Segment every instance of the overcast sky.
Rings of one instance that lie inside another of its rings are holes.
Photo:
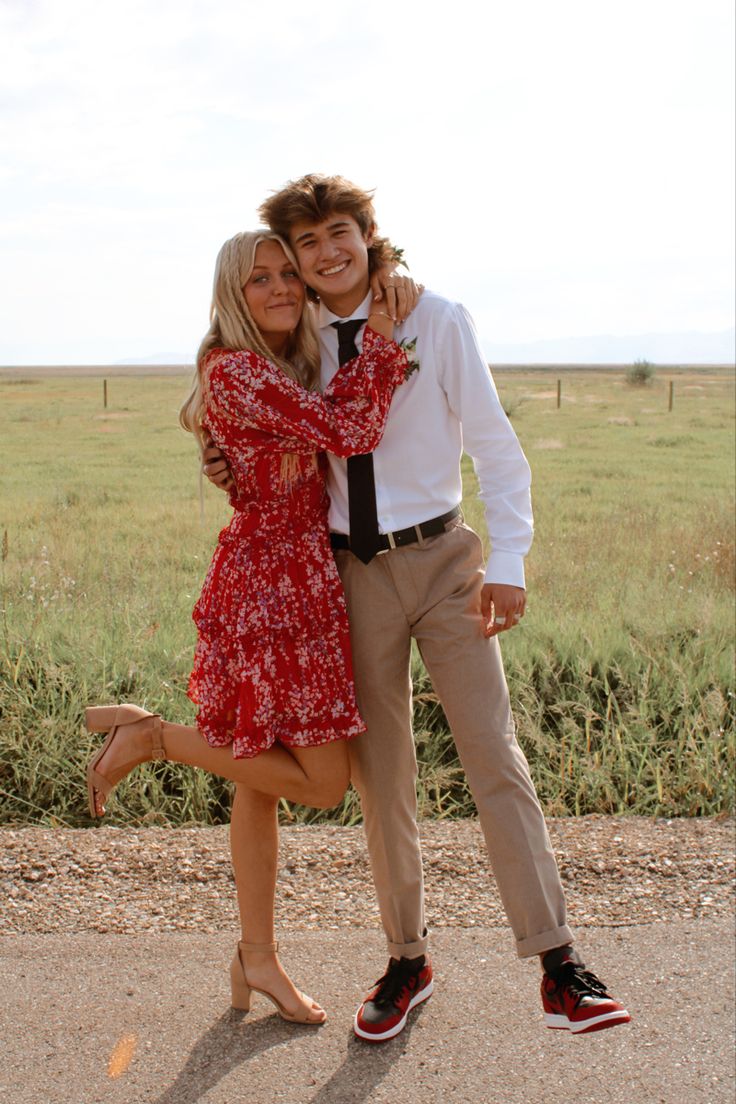
[[[192,355],[206,326],[214,257],[223,240],[257,223],[256,207],[267,194],[305,171],[340,172],[375,192],[380,228],[404,248],[414,273],[435,290],[467,303],[485,342],[526,342],[575,335],[724,330],[734,324],[734,6],[732,0],[496,0],[435,3],[431,0],[325,0],[318,4],[232,0],[0,0],[0,363],[97,363],[168,352]]]

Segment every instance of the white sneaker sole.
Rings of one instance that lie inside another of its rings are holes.
[[[385,1041],[397,1035],[403,1030],[410,1012],[418,1005],[430,997],[433,991],[433,980],[430,980],[429,984],[425,987],[410,1001],[405,1014],[400,1021],[387,1031],[379,1034],[367,1032],[359,1026],[358,1020],[359,1008],[355,1015],[353,1024],[355,1036],[370,1042],[378,1042]]]
[[[552,1029],[567,1030],[573,1033],[583,1033],[595,1029],[600,1030],[602,1025],[608,1025],[613,1026],[617,1023],[625,1023],[630,1021],[630,1016],[626,1009],[613,1011],[581,1021],[571,1021],[565,1014],[558,1014],[544,1013],[545,1026]]]

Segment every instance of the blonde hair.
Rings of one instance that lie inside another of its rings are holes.
[[[210,316],[210,326],[199,347],[191,390],[180,411],[179,420],[184,429],[194,434],[201,452],[206,433],[203,424],[204,406],[203,385],[204,363],[210,352],[217,348],[252,351],[277,364],[286,375],[311,390],[315,387],[319,373],[319,347],[311,308],[306,304],[296,329],[290,336],[283,356],[277,356],[268,348],[248,308],[243,290],[254,268],[256,251],[259,244],[266,241],[276,241],[298,273],[298,265],[288,244],[279,236],[266,229],[255,231],[238,233],[221,247],[216,260]]]

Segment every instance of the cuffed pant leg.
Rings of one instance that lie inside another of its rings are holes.
[[[349,742],[352,781],[360,795],[373,878],[389,952],[393,957],[415,957],[426,952],[427,938],[425,923],[422,863],[416,816],[417,812],[416,789],[417,766],[411,723],[410,628],[385,557],[377,557],[366,566],[346,551],[335,555],[348,602],[357,703],[368,731]]]
[[[498,640],[483,638],[480,615],[480,589],[483,581],[482,550],[478,536],[462,525],[439,538],[433,548],[438,559],[431,570],[444,576],[446,597],[430,606],[415,626],[415,633],[427,670],[444,709],[474,798],[497,885],[521,958],[572,942],[573,936],[566,922],[565,900],[546,825],[525,756],[517,742]]]

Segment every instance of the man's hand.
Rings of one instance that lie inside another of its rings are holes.
[[[506,584],[490,583],[483,585],[481,592],[481,612],[483,624],[483,634],[487,639],[515,627],[524,615],[526,604],[526,591],[522,588]]]
[[[224,455],[215,444],[211,437],[206,439],[202,457],[202,470],[209,481],[216,487],[225,492],[229,492],[235,483],[229,467],[228,462]]]

